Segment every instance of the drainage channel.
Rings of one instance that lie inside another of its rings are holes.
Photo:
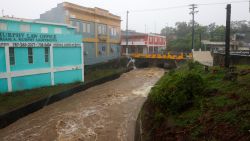
[[[164,73],[164,69],[154,68],[147,68],[143,69],[136,69],[124,74],[119,78],[115,80],[93,87],[85,91],[76,94],[59,102],[50,105],[17,121],[9,126],[0,130],[0,140],[5,141],[14,141],[18,140],[23,141],[33,141],[44,140],[48,141],[52,140],[61,141],[118,141],[133,141],[134,137],[135,122],[141,107],[145,100],[151,88],[160,78]]]

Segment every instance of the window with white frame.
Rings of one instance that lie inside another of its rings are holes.
[[[113,27],[110,27],[110,35],[113,36]]]
[[[73,26],[73,22],[74,21],[70,20],[70,25]]]
[[[152,37],[151,38],[150,36],[149,41],[152,42]]]
[[[87,23],[83,22],[83,33],[90,33],[90,23]]]
[[[107,26],[106,25],[102,25],[102,34],[106,35],[104,34],[106,34]]]
[[[102,29],[101,25],[98,25],[98,34],[101,34],[102,33]]]
[[[117,34],[117,30],[118,29],[114,28],[114,36],[118,35]]]
[[[111,27],[110,30],[110,35],[112,36],[116,36],[117,35],[117,31],[115,27]]]
[[[48,27],[41,27],[41,33],[48,33]]]
[[[86,23],[83,22],[82,25],[83,32],[84,34],[87,30],[86,27]]]
[[[28,50],[28,62],[29,64],[33,64],[33,48],[29,47]]]
[[[10,47],[9,50],[9,55],[10,65],[15,65],[15,51],[13,47]]]
[[[157,42],[157,37],[155,37],[155,42]]]
[[[60,28],[55,28],[54,31],[55,34],[62,34],[62,29]]]
[[[45,49],[45,62],[48,63],[49,61],[49,47],[47,47],[43,48]]]
[[[107,31],[107,25],[101,24],[99,24],[98,27],[98,34],[101,34],[106,35]]]
[[[80,22],[76,22],[76,30],[79,34],[80,30]]]
[[[20,27],[20,31],[23,32],[30,32],[30,25],[26,24],[21,24]]]
[[[89,23],[85,24],[87,25],[87,33],[90,33],[90,28],[91,28]]]
[[[0,30],[7,30],[7,24],[5,23],[0,23]]]

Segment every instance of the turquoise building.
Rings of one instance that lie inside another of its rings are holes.
[[[82,42],[82,36],[75,34],[75,27],[64,24],[60,24],[44,22],[34,20],[18,19],[4,17],[0,18],[0,93],[24,90],[47,86],[84,81],[84,50]]]

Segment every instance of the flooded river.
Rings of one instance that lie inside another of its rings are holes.
[[[148,68],[144,69],[139,69],[123,74],[120,78],[91,88],[85,91],[76,94],[63,100],[50,105],[17,121],[5,128],[0,130],[0,140],[3,141],[132,141],[134,136],[135,122],[140,109],[150,89],[164,73],[164,70],[157,68]]]

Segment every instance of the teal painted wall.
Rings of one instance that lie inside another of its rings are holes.
[[[69,47],[61,47],[63,48],[58,47],[56,48],[54,48],[54,66],[56,67],[65,66],[80,65],[82,63],[81,54],[81,48],[79,47],[73,47],[75,48]]]
[[[45,24],[33,22],[27,22],[8,20],[0,18],[0,23],[7,23],[7,31],[0,31],[0,41],[7,42],[24,42],[25,39],[28,42],[34,42],[38,43],[43,42],[41,36],[48,35],[56,35],[56,39],[52,37],[53,41],[49,40],[44,42],[61,43],[82,43],[82,35],[75,34],[75,29],[66,26],[60,25]],[[11,66],[10,70],[16,72],[20,71],[41,69],[50,68],[50,63],[51,59],[49,54],[49,62],[45,62],[45,47],[33,47],[33,63],[31,64],[28,63],[28,47],[15,47],[15,64]],[[82,65],[82,56],[81,47],[53,47],[54,58],[53,62],[55,67],[71,66],[76,65]],[[12,85],[13,91],[17,91],[42,87],[51,85],[51,76],[50,72],[45,74],[29,75],[17,77],[12,77]],[[73,71],[55,72],[55,84],[65,83],[69,83],[77,81],[82,81],[82,70],[71,70]],[[11,37],[10,35],[18,35],[16,34],[9,34],[9,37],[5,33],[20,33],[20,24],[29,24],[31,28],[30,32],[23,32],[22,35],[23,38],[15,37]],[[3,47],[0,47],[0,72],[6,72],[5,57],[5,51]],[[0,79],[0,92],[8,92],[7,79]],[[62,34],[54,34],[54,28],[62,28]],[[41,33],[41,27],[48,27],[48,34]]]
[[[74,70],[59,72],[55,72],[54,76],[55,78],[55,82],[56,86],[58,84],[71,83],[75,82],[82,81],[82,71],[81,69],[79,70]]]
[[[6,66],[5,53],[5,48],[1,47],[0,48],[0,72],[6,72]]]
[[[30,39],[29,38],[27,38],[33,34],[37,35],[38,37],[44,35],[56,35],[56,41],[56,42],[60,43],[81,43],[82,37],[81,35],[77,35],[63,34],[50,34],[34,33],[24,33],[23,32],[25,40],[26,39]],[[15,38],[15,40],[12,38],[11,37],[12,40],[7,39],[6,41],[6,38],[1,38],[0,36],[0,40],[1,40],[5,42],[24,42],[18,38]],[[0,31],[0,33],[19,33],[21,32],[16,32],[4,31]],[[34,40],[30,40],[27,42],[35,42],[37,43],[42,41],[38,40],[40,41],[37,41],[33,39]],[[51,42],[55,42],[55,41],[53,41]]]
[[[61,28],[62,32],[62,34],[74,34],[74,28],[68,28],[67,26],[61,25],[57,25],[45,24],[33,22],[22,22],[18,21],[6,20],[0,19],[1,24],[2,23],[6,23],[7,25],[7,30],[13,32],[18,32],[22,31],[20,29],[20,25],[23,24],[29,24],[31,28],[30,31],[30,32],[37,33],[41,33],[41,27],[48,27],[48,34],[54,34],[54,29],[57,28]]]
[[[8,90],[7,79],[0,79],[0,94],[3,93],[7,92]]]
[[[15,65],[11,66],[11,71],[28,70],[35,69],[48,68],[50,67],[50,63],[48,62],[47,64],[45,61],[45,53],[44,48],[33,48],[33,64],[29,64],[28,61],[28,48],[15,48]]]
[[[46,86],[50,86],[51,84],[50,73],[45,73],[47,74],[30,75],[28,76],[16,77],[12,78],[12,83],[13,91],[17,91],[26,89],[30,89]]]

